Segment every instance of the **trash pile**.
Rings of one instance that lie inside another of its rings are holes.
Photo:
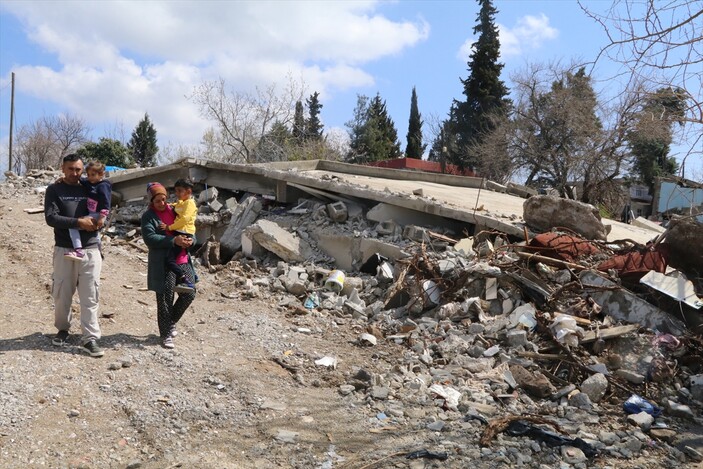
[[[350,324],[359,332],[354,343],[396,355],[395,364],[377,374],[361,368],[340,375],[338,365],[346,359],[332,356],[304,357],[283,354],[272,358],[304,384],[306,370],[325,370],[343,397],[363,400],[372,412],[375,432],[393,431],[405,427],[437,433],[437,447],[412,456],[470,462],[474,457],[510,465],[542,464],[552,468],[561,463],[583,468],[604,454],[617,458],[646,457],[656,451],[670,468],[703,459],[703,450],[679,435],[689,427],[702,428],[703,388],[703,281],[703,226],[692,217],[673,221],[663,234],[653,233],[652,242],[642,245],[630,240],[606,241],[607,228],[574,219],[568,200],[547,211],[536,196],[526,200],[524,240],[497,231],[487,230],[459,235],[439,228],[365,219],[368,207],[349,202],[324,203],[314,199],[301,200],[293,207],[283,207],[259,196],[219,193],[210,188],[199,195],[198,231],[209,234],[195,254],[202,267],[219,276],[225,299],[272,298],[289,316]],[[138,203],[116,208],[113,225],[106,233],[113,243],[127,242],[140,249],[138,219],[146,206]],[[586,218],[592,210],[580,206],[573,209]]]

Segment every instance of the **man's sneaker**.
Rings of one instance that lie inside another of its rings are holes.
[[[162,343],[163,347],[168,349],[172,349],[175,347],[172,336],[170,336],[170,335],[163,339]]]
[[[68,252],[64,254],[64,258],[69,259],[75,261],[82,261],[85,255],[84,251],[81,249],[76,249]]]
[[[64,346],[67,341],[69,336],[69,332],[65,330],[60,330],[52,340],[52,344],[56,346]]]
[[[169,332],[169,336],[173,338],[174,338],[178,335],[178,331],[176,329],[176,325],[172,326]]]
[[[83,345],[83,346],[89,353],[91,357],[101,357],[104,355],[104,351],[97,344],[95,340],[91,340]]]
[[[196,289],[195,288],[193,284],[189,282],[182,282],[177,284],[174,288],[174,292],[179,293],[188,293],[192,292]]]

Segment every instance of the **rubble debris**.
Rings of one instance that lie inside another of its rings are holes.
[[[266,220],[260,220],[246,227],[245,230],[259,245],[275,254],[286,262],[301,262],[308,258],[311,251],[310,247],[306,241],[280,227],[277,223]]]
[[[589,240],[607,241],[607,231],[601,220],[601,216],[597,208],[585,203],[573,200],[544,195],[537,195],[529,198],[523,203],[523,217],[528,225],[540,231],[548,231],[555,227],[563,227],[575,232]]]
[[[218,273],[230,292],[215,294],[216,300],[245,299],[254,294],[269,297],[294,324],[291,330],[311,338],[328,328],[350,325],[354,345],[368,348],[382,366],[372,371],[343,368],[323,374],[318,367],[336,369],[337,358],[286,354],[273,360],[297,378],[311,372],[325,377],[343,399],[364,399],[370,408],[372,421],[384,423],[369,432],[394,431],[413,424],[419,429],[447,433],[457,429],[452,420],[459,410],[494,416],[480,440],[486,446],[499,432],[535,439],[514,445],[560,446],[547,460],[535,456],[531,463],[511,455],[509,464],[554,466],[555,461],[579,465],[597,448],[620,459],[648,452],[646,429],[656,439],[655,426],[646,417],[614,418],[609,405],[635,395],[663,404],[668,418],[695,419],[701,414],[703,345],[679,318],[679,311],[653,299],[653,293],[672,290],[660,281],[674,279],[672,289],[683,286],[675,273],[657,272],[667,265],[666,250],[672,248],[668,236],[644,246],[629,240],[604,243],[606,228],[593,208],[570,201],[555,202],[533,195],[525,202],[526,223],[547,233],[509,232],[468,225],[456,231],[457,222],[414,210],[383,203],[364,213],[366,206],[351,206],[334,198],[302,199],[287,207],[258,196],[245,196],[240,204],[223,189],[214,197],[209,193],[198,198],[213,212],[216,200],[226,201],[216,215],[225,221],[225,245],[220,246],[222,269]],[[131,206],[120,215],[120,224],[136,224],[142,207]],[[689,275],[686,299],[700,292],[700,278]],[[343,272],[342,288],[324,288],[335,270]],[[688,457],[666,444],[665,435],[656,442],[670,452],[672,459]],[[109,234],[116,241],[125,239],[129,225]],[[629,274],[643,275],[643,283],[626,283]],[[392,358],[388,347],[402,350],[402,357]],[[207,255],[200,258],[205,267],[217,260]],[[551,204],[552,214],[543,206],[528,208],[528,204]],[[559,433],[548,432],[536,425],[549,425]],[[346,218],[337,215],[344,205],[349,209]],[[467,416],[465,426],[479,426]],[[532,218],[542,219],[542,228]]]
[[[244,202],[238,205],[233,212],[227,228],[220,238],[221,252],[224,261],[229,261],[242,246],[242,232],[257,219],[262,208],[261,201],[255,197],[248,197]],[[252,247],[248,249],[251,254],[256,250]],[[250,244],[253,239],[253,232],[252,235],[248,241]]]
[[[683,334],[686,328],[683,322],[637,296],[613,282],[604,278],[595,272],[588,270],[580,273],[580,279],[586,292],[603,308],[603,312],[617,320],[635,323],[648,328],[677,335]]]

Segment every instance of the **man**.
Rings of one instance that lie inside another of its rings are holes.
[[[83,171],[83,161],[76,153],[64,156],[62,166],[63,180],[48,186],[45,196],[45,219],[47,224],[54,228],[53,276],[52,293],[55,305],[55,326],[59,330],[52,342],[56,346],[62,346],[67,342],[72,317],[71,306],[74,293],[78,289],[81,315],[80,320],[82,335],[82,345],[92,357],[101,357],[105,352],[96,344],[101,335],[98,319],[98,293],[102,259],[99,247],[98,231],[102,223],[89,215],[87,203],[89,193],[80,183],[80,178]],[[79,229],[85,256],[78,262],[64,255],[74,248],[68,230],[73,228]]]

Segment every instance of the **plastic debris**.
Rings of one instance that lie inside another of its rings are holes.
[[[511,436],[528,436],[543,442],[548,446],[552,447],[561,446],[570,446],[578,448],[582,451],[586,457],[591,458],[598,454],[597,450],[587,442],[580,438],[571,439],[550,431],[538,427],[520,420],[517,420],[510,423],[505,432]]]
[[[658,407],[637,394],[634,394],[624,402],[623,407],[627,414],[636,414],[642,412],[646,412],[654,417],[658,417],[663,411]]]
[[[334,270],[330,272],[330,273],[325,283],[325,289],[338,293],[343,289],[345,278],[346,278],[345,273],[340,270]]]
[[[304,307],[307,309],[314,309],[314,308],[319,306],[320,305],[320,301],[319,296],[316,292],[312,292],[314,293],[309,294],[304,303]]]
[[[574,318],[562,315],[557,317],[550,326],[557,340],[562,343],[569,346],[574,347],[578,346],[579,338],[583,336],[583,329],[577,326],[577,324]]]
[[[315,361],[315,364],[319,366],[328,367],[326,368],[336,369],[337,364],[338,362],[336,358],[328,356],[319,359]]]

